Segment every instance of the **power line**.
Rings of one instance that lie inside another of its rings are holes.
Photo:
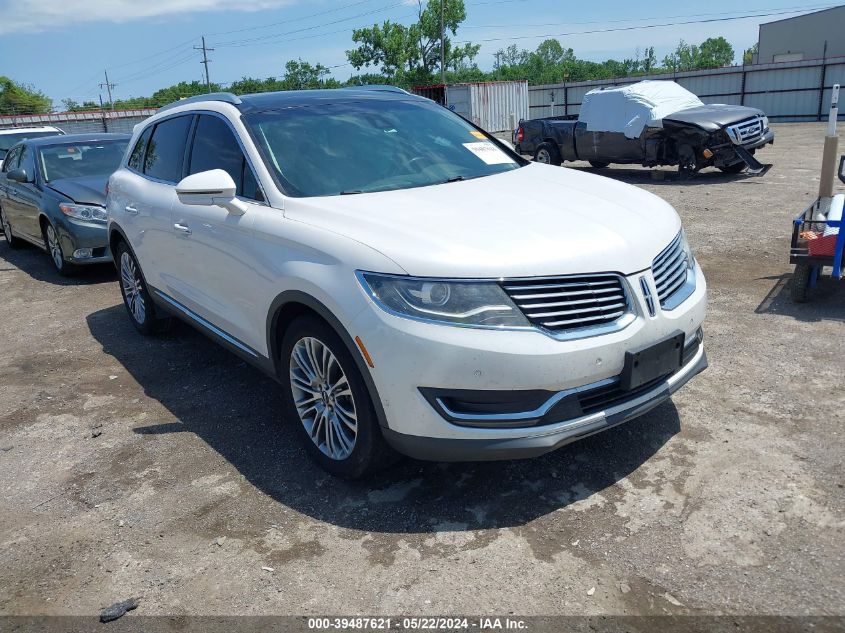
[[[527,35],[516,35],[508,37],[488,38],[473,41],[477,42],[511,41],[516,40],[540,38],[548,38],[578,35],[627,31],[694,24],[722,22],[795,13],[803,12],[804,10],[799,10],[761,13],[750,15],[737,17],[715,18],[655,24],[582,31],[577,31],[562,33]],[[473,43],[469,40],[462,40],[455,43]]]
[[[296,18],[293,18],[278,22],[271,23],[253,27],[247,27],[233,30],[211,33],[210,36],[220,35],[224,35],[262,29],[270,28],[284,24],[301,21],[340,11],[374,1],[372,0],[358,0],[360,1],[332,9]]]

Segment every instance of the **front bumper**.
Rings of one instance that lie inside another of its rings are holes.
[[[385,438],[396,450],[416,459],[439,461],[487,461],[536,457],[588,436],[608,429],[645,414],[666,400],[693,377],[707,368],[708,364],[704,347],[700,344],[695,354],[680,370],[635,398],[611,408],[567,421],[546,434],[510,439],[468,439],[426,438],[398,433],[389,429],[383,429]]]
[[[109,248],[107,227],[104,225],[70,219],[63,216],[54,220],[62,249],[66,261],[78,265],[112,263],[112,256]],[[84,258],[74,257],[74,253],[80,249],[91,249],[93,256]]]
[[[658,310],[651,317],[639,280],[643,276],[654,293],[654,281],[650,270],[625,277],[636,317],[623,329],[587,338],[560,341],[538,330],[509,331],[463,328],[412,321],[387,314],[373,304],[355,317],[350,329],[361,338],[374,363],[370,373],[384,409],[383,429],[386,439],[402,453],[429,459],[503,459],[536,455],[639,415],[662,401],[707,365],[703,347],[679,372],[624,403],[574,419],[570,416],[499,427],[463,425],[442,415],[424,395],[425,387],[434,390],[564,392],[614,378],[622,373],[626,352],[651,345],[681,330],[689,341],[696,335],[706,315],[706,283],[702,272],[696,263],[696,287],[690,296],[673,310]]]

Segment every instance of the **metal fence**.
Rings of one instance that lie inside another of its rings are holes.
[[[35,115],[22,115],[0,116],[0,129],[49,125],[58,127],[68,134],[106,132],[131,133],[135,125],[155,113],[157,109],[149,108],[144,109],[91,111],[81,112],[69,112]]]
[[[672,79],[698,96],[706,103],[720,103],[751,106],[763,110],[770,119],[778,121],[820,121],[828,113],[832,85],[837,83],[845,85],[845,57],[742,66],[635,77],[533,86],[529,87],[530,118],[564,115],[577,115],[584,95],[589,91],[598,87],[630,84],[646,79],[664,80]],[[845,111],[839,116],[845,117]]]

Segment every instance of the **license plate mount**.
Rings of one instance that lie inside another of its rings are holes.
[[[685,334],[679,331],[669,337],[655,344],[636,350],[626,352],[620,387],[626,391],[635,389],[655,379],[675,372],[681,367],[682,363]]]

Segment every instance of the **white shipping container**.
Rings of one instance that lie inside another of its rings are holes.
[[[446,86],[446,106],[488,132],[512,131],[519,120],[529,118],[528,81],[503,81],[501,82],[467,83]]]

